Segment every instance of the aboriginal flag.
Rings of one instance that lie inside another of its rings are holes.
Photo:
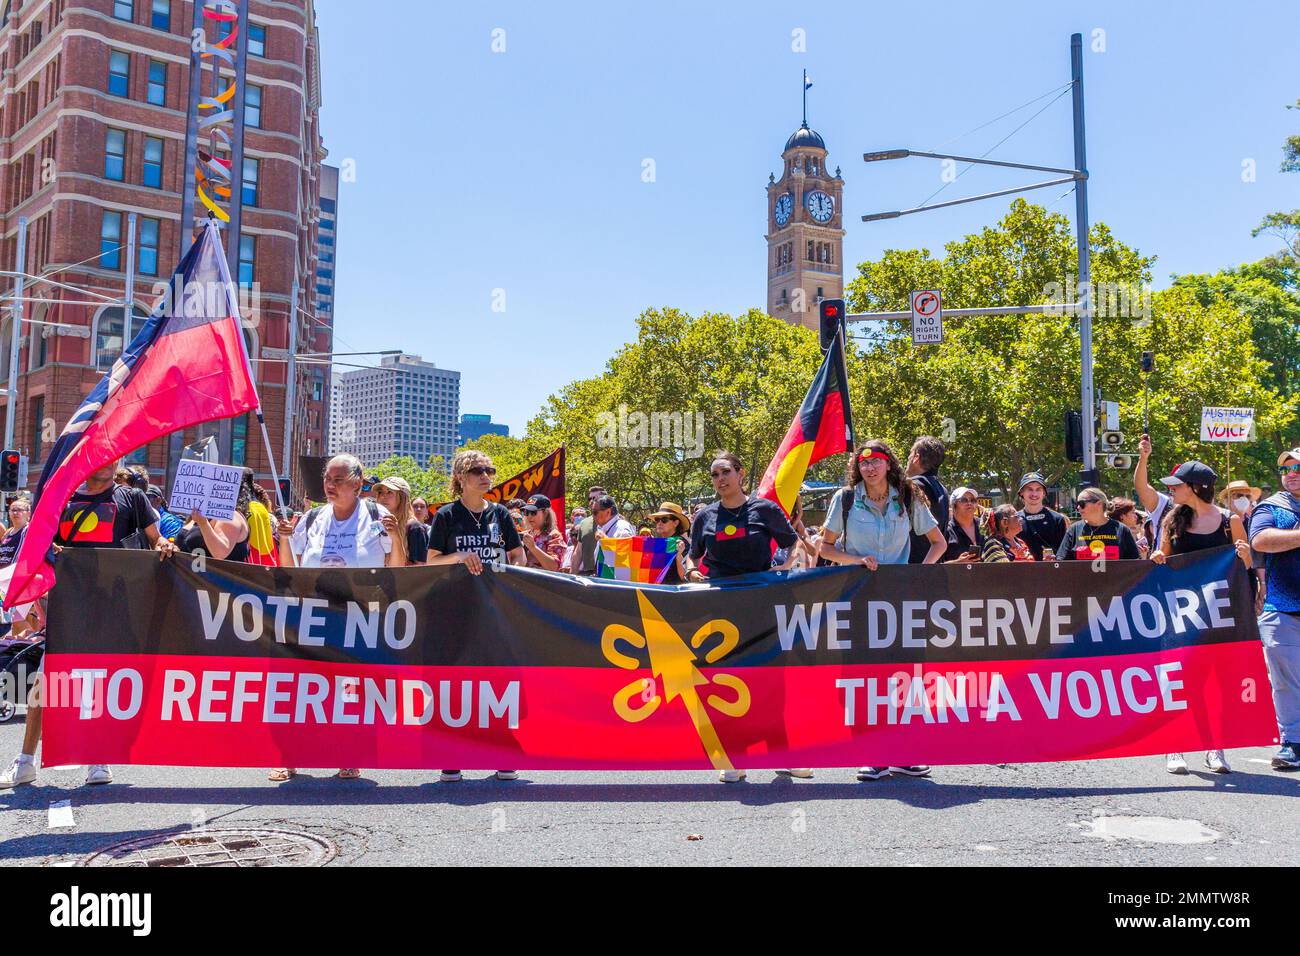
[[[32,601],[54,586],[51,547],[65,504],[89,474],[153,440],[192,425],[236,416],[259,406],[243,344],[236,297],[216,224],[209,221],[178,267],[171,289],[109,372],[90,393],[51,448],[37,486],[32,517],[16,559],[12,587],[5,593],[4,608]]]
[[[758,496],[777,502],[788,516],[791,512],[809,466],[831,455],[852,450],[853,432],[842,334],[837,334],[822,363],[803,402],[758,488]]]

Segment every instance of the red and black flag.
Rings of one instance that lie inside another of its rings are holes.
[[[758,489],[758,496],[767,498],[779,504],[789,516],[809,466],[829,456],[852,450],[853,434],[843,336],[838,333],[829,348],[804,400],[781,444],[765,473]]]
[[[46,593],[54,584],[51,549],[64,507],[76,489],[90,473],[155,439],[195,424],[233,417],[260,406],[243,343],[236,295],[215,223],[209,220],[175,271],[172,294],[164,296],[145,324],[97,386],[90,392],[50,450],[38,484],[31,519],[14,563],[13,583],[4,600],[5,607],[29,602]]]

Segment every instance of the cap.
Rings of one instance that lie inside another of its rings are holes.
[[[1217,475],[1212,468],[1201,462],[1193,460],[1183,463],[1173,470],[1169,476],[1160,479],[1162,484],[1171,487],[1186,483],[1200,485],[1213,485],[1217,479]]]
[[[953,490],[950,494],[950,501],[956,501],[968,493],[974,495],[978,501],[979,494],[974,488],[963,486]]]
[[[1288,459],[1292,459],[1300,464],[1300,446],[1283,452],[1279,457],[1277,463],[1279,467],[1285,463]]]
[[[153,484],[149,484],[147,490],[146,494],[160,498],[164,497],[162,490],[159,486]]]
[[[1039,483],[1046,489],[1046,481],[1042,474],[1038,472],[1030,472],[1022,476],[1018,484],[1017,489],[1018,493],[1024,489],[1029,483]]]
[[[380,478],[376,475],[363,475],[363,485],[373,486],[379,483]]]
[[[546,496],[539,493],[531,496],[521,510],[526,513],[536,513],[551,508],[551,500]]]
[[[404,493],[408,498],[411,497],[411,490],[407,480],[398,476],[391,476],[379,481],[371,481],[368,479],[374,488],[385,487]]]

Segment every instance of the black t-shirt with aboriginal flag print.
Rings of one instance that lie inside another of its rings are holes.
[[[95,495],[79,491],[73,494],[63,512],[55,542],[66,547],[121,548],[123,539],[154,524],[157,519],[143,491],[127,486],[115,485]]]
[[[788,548],[798,539],[783,511],[778,505],[766,498],[751,497],[736,510],[723,508],[720,502],[714,502],[702,509],[692,524],[690,554],[695,559],[704,558],[708,578],[718,578],[765,571],[771,567],[774,539],[778,546]]]
[[[1109,519],[1101,526],[1094,526],[1083,520],[1077,521],[1069,528],[1057,552],[1057,560],[1093,560],[1104,555],[1104,560],[1139,559],[1140,555],[1135,540],[1127,527],[1114,519]]]

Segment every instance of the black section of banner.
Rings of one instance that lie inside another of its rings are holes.
[[[50,606],[50,651],[117,654],[160,653],[439,666],[610,666],[601,639],[610,625],[621,625],[616,651],[649,667],[648,653],[627,636],[647,633],[642,613],[658,613],[701,659],[725,645],[726,621],[737,629],[737,645],[709,663],[732,667],[809,664],[908,664],[1068,658],[1145,652],[1258,638],[1246,572],[1230,548],[1172,559],[1166,567],[1135,561],[986,565],[899,566],[868,570],[844,567],[736,578],[719,586],[652,587],[511,568],[471,576],[463,567],[339,570],[269,568],[181,556],[161,562],[152,552],[80,549],[62,554]]]

